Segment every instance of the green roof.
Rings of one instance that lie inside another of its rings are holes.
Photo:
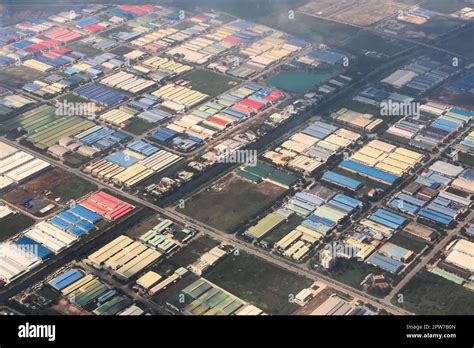
[[[121,296],[115,296],[110,300],[98,307],[94,310],[94,314],[103,315],[114,315],[120,312],[130,306],[132,302],[131,300],[125,297]]]
[[[259,176],[258,176],[248,172],[242,170],[238,170],[236,174],[241,177],[245,179],[249,180],[257,184],[263,181],[262,180]]]
[[[464,279],[456,275],[446,271],[438,267],[436,267],[430,271],[432,272],[432,273],[440,276],[455,283],[460,285],[464,283]]]
[[[289,187],[290,186],[294,185],[298,179],[297,177],[288,173],[278,170],[276,170],[270,174],[268,178],[269,179],[273,181],[277,182]]]

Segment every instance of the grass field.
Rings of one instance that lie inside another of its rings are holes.
[[[462,21],[458,19],[449,17],[443,17],[439,16],[431,19],[426,23],[420,26],[420,30],[430,35],[432,34],[437,35],[441,35],[461,25]]]
[[[31,218],[25,215],[19,213],[11,216],[0,222],[0,242],[6,240],[20,232],[33,225],[35,221]]]
[[[221,230],[228,232],[233,232],[241,225],[273,204],[277,198],[285,192],[284,188],[268,183],[262,183],[258,185],[248,182],[232,176],[228,176],[227,178],[217,184],[218,189],[214,188],[209,191],[203,191],[197,194],[189,200],[185,202],[185,208],[180,210],[185,214],[204,223]]]
[[[273,244],[277,242],[282,238],[293,230],[299,225],[300,225],[303,220],[304,219],[299,216],[295,214],[288,219],[288,222],[285,222],[280,225],[262,239],[262,241],[271,244]]]
[[[472,39],[474,34],[474,28],[469,30],[465,31],[458,35],[443,42],[439,45],[443,48],[460,54],[472,59],[474,58],[474,50],[471,44],[467,44],[470,42],[472,43]]]
[[[299,306],[289,302],[289,298],[290,294],[295,295],[304,288],[310,286],[312,282],[310,279],[300,276],[266,262],[261,259],[245,253],[241,252],[238,256],[232,254],[225,259],[206,274],[204,277],[219,286],[242,299],[251,303],[260,308],[269,314],[289,314],[295,311]]]
[[[64,201],[67,201],[71,199],[77,199],[97,189],[96,185],[92,183],[77,176],[71,176],[68,180],[64,181],[53,187],[51,191],[54,196],[59,197]]]
[[[90,158],[80,154],[76,152],[74,152],[65,156],[64,157],[64,163],[69,166],[73,168],[77,168],[81,167],[85,163],[89,162]]]
[[[25,83],[33,81],[45,74],[35,69],[29,68],[25,66],[12,66],[7,68],[0,71],[0,84],[8,88],[12,89],[21,88]]]
[[[122,56],[132,51],[133,49],[129,47],[123,46],[118,46],[110,51],[110,53],[117,54],[115,55]],[[112,31],[114,30],[113,28]]]
[[[180,266],[185,267],[193,263],[202,255],[216,246],[220,244],[217,240],[213,239],[210,236],[203,236],[195,237],[190,243],[174,254],[171,260],[176,266]]]
[[[131,119],[131,121],[122,129],[135,135],[141,135],[156,127],[156,124],[153,124],[145,121],[137,117],[135,117]]]
[[[455,105],[462,108],[469,109],[474,109],[474,99],[472,94],[468,92],[456,91],[451,90],[443,86],[431,93],[433,99],[437,99],[441,102],[450,105]]]
[[[372,265],[361,262],[354,260],[348,260],[339,258],[333,271],[329,272],[329,276],[334,279],[338,281],[342,282],[352,287],[359,289],[361,288],[360,284],[366,276],[370,273],[374,273],[378,274],[382,273],[380,269]]]
[[[395,233],[389,241],[390,242],[395,244],[412,251],[418,254],[419,253],[425,248],[426,244],[420,240],[416,239],[416,237],[413,237],[403,232],[397,232],[399,233]]]
[[[92,46],[81,43],[78,42],[71,45],[70,48],[73,50],[78,51],[82,53],[87,55],[88,57],[92,57],[101,53],[102,53],[102,51],[93,47]]]
[[[264,24],[282,31],[292,34],[301,38],[318,44],[320,43],[324,43],[330,46],[341,44],[353,38],[360,30],[360,29],[347,25],[329,21],[300,13],[295,13],[294,19],[289,19],[286,12],[282,13],[280,12],[274,16],[266,16],[260,21]]]
[[[220,94],[236,85],[240,81],[231,77],[205,70],[196,69],[184,75],[183,79],[191,81],[189,87],[202,93],[204,93],[212,97]]]
[[[467,3],[461,0],[423,0],[420,6],[427,9],[439,12],[446,14],[450,14],[459,10],[467,6]]]
[[[190,272],[184,277],[184,278],[169,286],[165,289],[159,292],[152,297],[152,301],[156,303],[165,306],[166,302],[174,300],[181,292],[181,290],[188,286],[194,282],[199,279],[199,277]]]
[[[398,305],[408,310],[420,315],[472,315],[472,308],[474,308],[474,292],[434,274],[432,274],[426,270],[422,270],[399,292],[403,295],[404,303]]]
[[[138,222],[133,228],[129,229],[126,233],[130,238],[137,239],[150,230],[158,224],[160,223],[160,218],[159,220],[160,215],[156,214],[146,219],[144,219]]]
[[[412,44],[401,43],[401,42],[394,39],[388,39],[367,31],[361,31],[354,37],[340,45],[339,48],[343,50],[347,51],[356,55],[365,53],[363,51],[374,51],[385,55],[390,56],[394,55],[402,51],[412,45]]]
[[[283,71],[279,73],[270,77],[266,82],[267,85],[275,87],[290,92],[299,94],[303,94],[317,86],[322,84],[331,78],[333,74],[329,72],[325,71],[316,71],[312,72],[298,71]]]

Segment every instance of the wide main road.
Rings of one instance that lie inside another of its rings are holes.
[[[105,188],[113,191],[119,195],[125,197],[130,200],[154,210],[162,215],[210,236],[220,242],[233,244],[241,250],[265,260],[275,265],[293,272],[307,277],[311,279],[316,279],[328,286],[380,309],[383,309],[393,314],[404,315],[413,314],[409,312],[392,305],[363,292],[350,287],[340,282],[336,281],[313,270],[309,270],[303,266],[295,264],[267,251],[242,241],[232,234],[229,234],[194,220],[169,208],[165,209],[145,200],[106,184],[89,176],[77,169],[73,169],[40,153],[37,153],[26,147],[2,137],[2,141],[44,160],[54,165],[81,177],[95,184],[100,188]]]

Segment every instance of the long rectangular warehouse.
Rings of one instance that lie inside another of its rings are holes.
[[[161,257],[161,253],[142,244],[126,236],[121,235],[89,256],[88,261],[92,263],[95,267],[107,267],[123,278],[128,279],[132,277],[136,274]]]

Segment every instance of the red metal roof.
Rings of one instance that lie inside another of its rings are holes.
[[[118,219],[124,216],[130,212],[135,208],[134,206],[121,200],[106,193],[101,191],[97,191],[85,199],[79,202],[81,205],[91,210],[109,220],[113,221]]]
[[[250,107],[254,109],[260,109],[264,107],[264,104],[257,102],[253,100],[248,99],[244,99],[238,104],[240,104]]]

